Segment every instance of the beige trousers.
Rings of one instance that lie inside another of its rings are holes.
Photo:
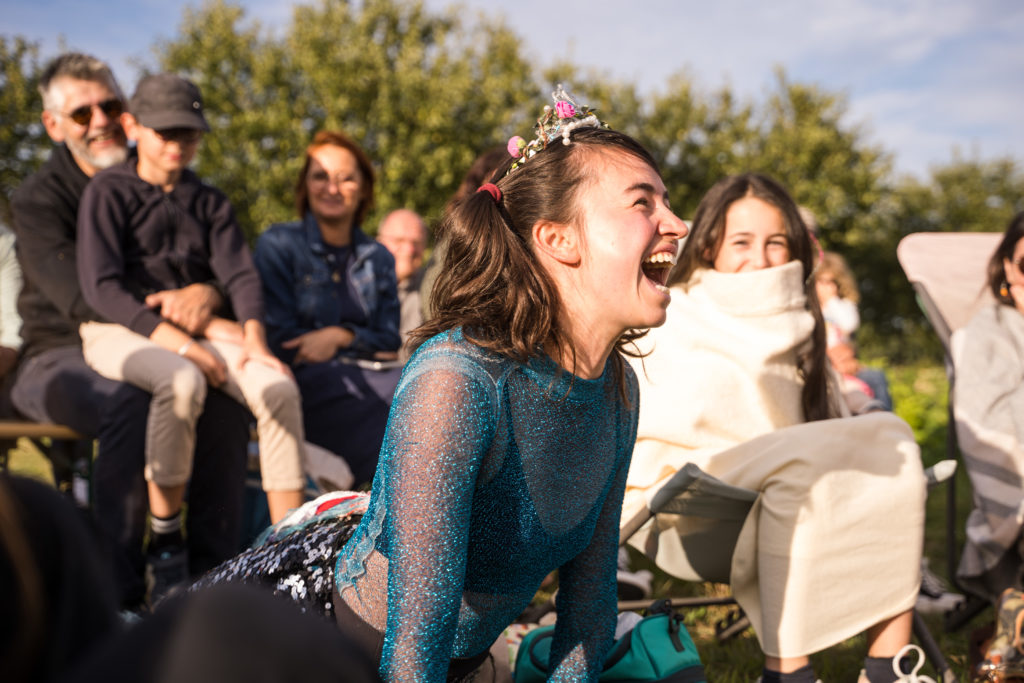
[[[152,394],[146,434],[145,478],[160,486],[181,486],[190,478],[194,452],[196,423],[204,405],[207,389],[205,377],[197,366],[189,360],[118,324],[88,322],[80,326],[84,357],[90,367],[107,378],[132,384]],[[250,409],[257,421],[263,489],[269,491],[302,489],[305,483],[302,461],[304,437],[300,394],[294,380],[260,363],[248,362],[240,370],[241,347],[237,344],[199,338],[198,343],[221,359],[227,367],[227,381],[220,389]]]
[[[760,493],[743,526],[732,555],[730,581],[734,597],[750,619],[765,654],[778,657],[797,657],[820,651],[913,607],[918,593],[924,529],[926,484],[917,444],[909,425],[890,412],[874,412],[862,416],[811,422],[780,429],[731,448],[690,450],[652,439],[637,441],[630,469],[631,482],[658,480],[650,485],[633,486],[627,481],[623,519],[630,519],[679,466],[693,461],[705,472],[728,484]],[[629,542],[640,550],[650,549],[649,535],[658,534],[657,563],[662,570],[686,577],[685,565],[671,562],[690,551],[680,546],[672,526],[679,518],[672,514],[640,530]],[[714,534],[705,534],[706,543],[715,543]]]

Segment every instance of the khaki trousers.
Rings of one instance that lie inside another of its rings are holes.
[[[132,384],[152,394],[147,425],[145,478],[161,486],[178,486],[189,481],[194,451],[196,423],[204,405],[207,389],[205,377],[197,366],[189,360],[118,324],[88,322],[80,326],[84,357],[90,367],[107,378]],[[294,380],[258,362],[248,362],[240,369],[241,348],[238,344],[198,338],[197,343],[224,361],[228,378],[221,390],[250,409],[257,421],[263,489],[269,491],[302,489],[305,483],[302,462],[303,427],[300,394]]]

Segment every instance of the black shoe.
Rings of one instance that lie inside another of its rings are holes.
[[[618,555],[617,578],[617,596],[619,600],[625,601],[642,600],[648,598],[651,594],[651,583],[654,575],[646,570],[633,571],[630,566],[629,556],[625,548],[620,547]]]
[[[189,584],[188,559],[188,551],[182,546],[166,546],[160,549],[147,553],[145,575],[149,598],[149,605],[155,606],[164,599],[186,588]]]

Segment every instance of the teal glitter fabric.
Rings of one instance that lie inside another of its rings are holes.
[[[616,551],[624,483],[635,438],[638,397],[636,379],[629,367],[625,368],[629,407],[622,401],[614,381],[611,357],[600,378],[586,381],[563,371],[548,357],[521,364],[471,345],[458,330],[429,339],[408,362],[396,393],[368,511],[337,560],[335,582],[345,600],[365,621],[386,634],[380,671],[386,680],[444,681],[450,658],[472,656],[485,650],[524,609],[549,571],[559,569],[558,618],[551,659],[554,681],[596,681],[614,634],[616,615]]]

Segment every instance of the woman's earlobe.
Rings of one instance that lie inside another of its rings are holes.
[[[577,230],[572,225],[542,220],[535,223],[532,230],[532,235],[535,246],[540,252],[560,263],[571,266],[580,265],[581,257]]]

